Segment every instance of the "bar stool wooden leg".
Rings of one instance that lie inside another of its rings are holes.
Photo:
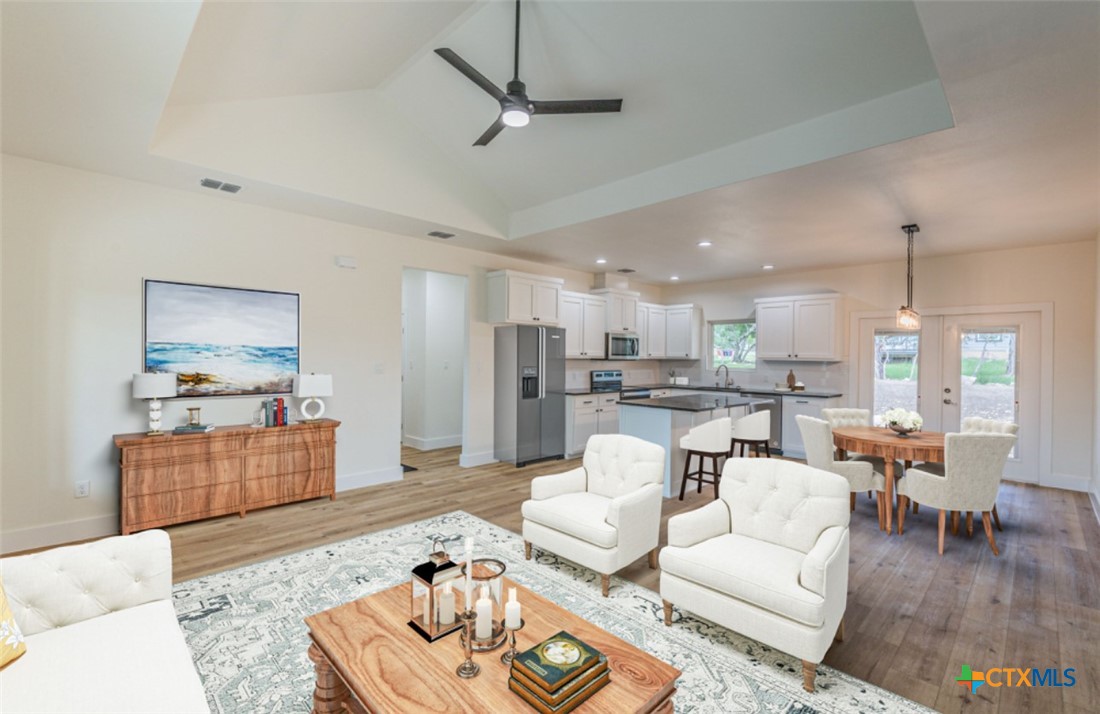
[[[766,441],[764,443],[766,458],[772,458],[771,454],[770,453],[770,443]]]
[[[685,457],[684,469],[679,498],[682,502],[684,498],[687,483],[689,479],[690,463],[692,455],[692,451],[688,451]]]
[[[854,512],[856,505],[856,493],[852,492],[850,495],[850,511]]]

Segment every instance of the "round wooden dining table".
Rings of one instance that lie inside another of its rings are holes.
[[[861,426],[837,428],[833,430],[834,443],[838,450],[837,460],[846,460],[848,452],[881,457],[885,460],[885,528],[888,534],[892,534],[894,499],[895,461],[911,462],[920,461],[940,463],[944,462],[944,432],[916,431],[903,438],[888,428]]]

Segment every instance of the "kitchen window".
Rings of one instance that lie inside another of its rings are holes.
[[[716,369],[723,365],[731,369],[754,369],[756,365],[756,322],[751,320],[738,320],[718,321],[709,323],[710,347],[710,369]]]

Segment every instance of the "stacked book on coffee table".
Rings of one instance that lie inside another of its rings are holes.
[[[610,673],[606,656],[563,630],[552,637],[517,655],[512,662],[509,688],[535,709],[546,714],[564,714],[578,707],[610,681]]]

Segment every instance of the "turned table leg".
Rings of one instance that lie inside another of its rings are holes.
[[[894,456],[892,451],[885,453],[885,502],[884,506],[885,510],[886,531],[888,535],[892,535],[894,496]]]
[[[351,701],[350,691],[317,645],[313,642],[308,649],[308,657],[314,662],[316,676],[312,714],[341,714],[345,708],[345,704]]]

